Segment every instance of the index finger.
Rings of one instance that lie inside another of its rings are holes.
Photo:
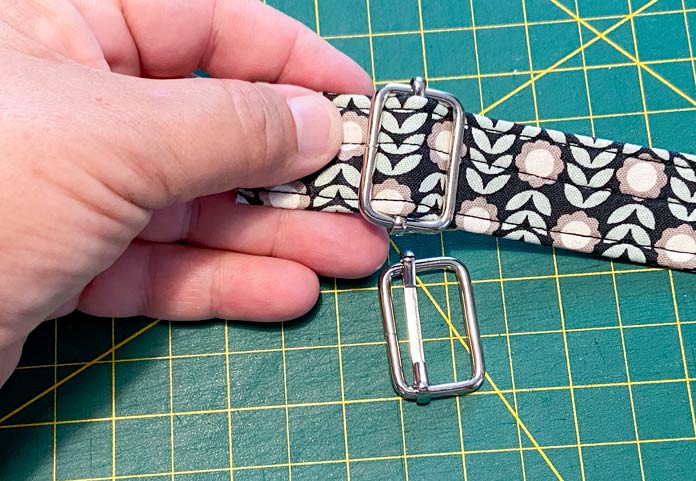
[[[164,78],[180,77],[200,68],[216,77],[299,85],[313,90],[370,94],[374,88],[371,79],[360,66],[298,21],[256,0],[198,0],[194,2],[163,0],[72,0],[76,7],[82,12],[101,44],[107,61],[127,62],[140,67],[145,75]],[[125,28],[114,28],[119,23]]]

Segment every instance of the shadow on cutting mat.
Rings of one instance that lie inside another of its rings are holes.
[[[111,353],[56,389],[44,394],[58,381],[67,377],[112,348],[112,342],[118,343],[145,325],[148,321],[140,319],[118,321],[113,328],[111,319],[96,318],[76,313],[59,320],[46,322],[31,334],[26,344],[18,368],[0,392],[0,419],[9,415],[0,425],[0,479],[22,480],[45,479],[53,471],[54,420],[61,422],[55,427],[57,455],[63,449],[77,454],[76,463],[80,463],[80,454],[88,456],[93,447],[93,433],[80,436],[80,431],[103,426],[111,416],[112,398]],[[159,349],[161,356],[168,354],[166,350]]]
[[[170,408],[170,388],[169,361],[170,343],[176,363],[192,363],[197,367],[192,370],[179,364],[174,371],[187,377],[173,380],[175,391],[195,393],[196,380],[211,375],[198,365],[199,355],[225,355],[225,323],[221,321],[171,323],[159,322],[111,353],[112,348],[152,323],[153,319],[139,318],[113,320],[76,314],[42,324],[28,339],[18,368],[0,392],[0,419],[11,414],[0,426],[0,480],[27,481],[51,479],[54,462],[54,428],[57,478],[68,479],[111,474],[112,445],[112,408],[118,417],[142,414],[168,415]],[[267,341],[280,346],[281,323],[229,322],[229,351],[240,351],[252,349]],[[285,325],[287,331],[305,328],[319,309],[319,305],[302,318]],[[50,390],[54,384],[81,369],[83,370],[55,390]],[[175,404],[174,411],[187,409]],[[118,451],[130,448],[122,443]],[[93,361],[106,353],[102,360]]]

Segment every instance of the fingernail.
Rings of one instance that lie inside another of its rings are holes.
[[[296,125],[297,141],[299,153],[304,156],[313,157],[326,155],[328,150],[335,142],[333,132],[336,124],[340,119],[338,112],[326,99],[316,94],[302,96],[290,98],[287,102],[292,113]]]

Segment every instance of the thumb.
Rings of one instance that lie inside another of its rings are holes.
[[[108,180],[118,192],[123,192],[140,206],[153,209],[240,187],[261,187],[295,180],[320,168],[336,154],[343,137],[340,114],[330,101],[319,94],[299,87],[284,85],[256,84],[239,81],[197,78],[178,80],[156,80],[134,79],[135,86],[128,85],[129,93],[118,98],[129,98],[130,108],[116,113],[116,133],[117,151],[129,153],[115,163],[126,167],[119,172],[109,171]],[[122,128],[137,123],[140,128]]]

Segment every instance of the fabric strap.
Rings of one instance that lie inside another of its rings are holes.
[[[467,113],[455,217],[450,228],[491,235],[641,263],[696,271],[696,156],[526,126]],[[373,207],[380,212],[412,218],[435,217],[441,208],[453,129],[451,108],[439,101],[419,96],[397,95],[387,100],[382,117],[372,202]],[[344,142],[336,158],[315,174],[285,185],[238,192],[238,202],[286,208],[336,212],[358,212],[358,195],[371,101],[367,96],[326,94],[341,111],[344,129]]]

